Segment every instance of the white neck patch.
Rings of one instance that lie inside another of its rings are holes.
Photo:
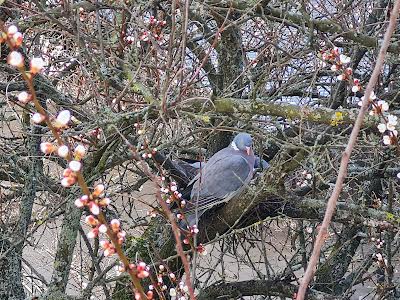
[[[231,146],[234,150],[239,151],[239,149],[235,143],[236,142],[232,141]]]

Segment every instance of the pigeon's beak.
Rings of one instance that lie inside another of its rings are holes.
[[[250,155],[251,153],[251,147],[246,147],[246,151],[247,155]]]

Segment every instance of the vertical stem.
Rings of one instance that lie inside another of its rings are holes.
[[[347,167],[353,149],[356,143],[357,137],[361,127],[365,115],[368,109],[370,96],[377,81],[384,63],[385,56],[390,42],[390,39],[395,29],[400,7],[400,0],[396,0],[391,14],[389,24],[384,36],[383,42],[379,52],[376,64],[368,84],[364,95],[364,99],[345,150],[343,153],[337,178],[334,189],[328,201],[326,212],[317,237],[307,268],[300,285],[296,298],[296,300],[304,300],[307,288],[315,273],[319,259],[321,249],[325,241],[329,226],[336,208],[337,201],[341,192],[347,172]]]

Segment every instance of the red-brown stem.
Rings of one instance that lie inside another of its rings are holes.
[[[296,298],[296,300],[304,300],[307,288],[315,273],[319,259],[321,249],[325,241],[325,237],[328,233],[328,229],[334,213],[336,206],[347,172],[347,166],[359,132],[365,115],[368,109],[370,96],[373,89],[376,84],[382,68],[389,43],[395,27],[400,7],[400,0],[396,0],[391,14],[389,24],[385,34],[383,42],[379,52],[376,64],[364,94],[364,99],[345,150],[342,155],[340,166],[335,186],[328,202],[324,218],[315,241],[313,251],[308,264],[307,268],[300,285]]]
[[[157,199],[164,211],[167,217],[171,224],[174,236],[176,243],[176,249],[178,254],[182,261],[184,268],[186,276],[185,277],[185,282],[188,288],[190,297],[191,300],[195,300],[196,298],[192,284],[190,278],[190,270],[189,263],[185,254],[183,250],[180,232],[180,230],[173,215],[171,211],[161,196],[159,187],[161,186],[160,179],[151,172],[148,166],[140,157],[137,153],[136,149],[122,134],[115,126],[113,126],[124,140],[127,145],[131,151],[133,155],[135,160],[140,162],[143,171],[150,179],[153,182],[157,185],[157,191],[156,195]]]
[[[117,254],[124,267],[128,272],[135,287],[141,295],[141,299],[147,299],[142,286],[139,278],[136,276],[137,274],[136,270],[130,268],[128,259],[124,253],[116,235],[111,229],[103,213],[99,212],[98,219],[100,223],[107,226],[107,234],[110,239],[113,243]],[[47,113],[41,105],[38,99],[37,99],[35,90],[30,76],[27,76],[25,69],[21,68],[20,70],[24,79],[27,83],[29,91],[32,97],[32,100],[35,106],[39,113],[45,116],[45,121],[47,125],[50,129],[53,135],[56,139],[59,146],[64,144],[62,139],[57,129],[53,126]],[[90,191],[86,182],[81,172],[76,172],[77,177],[77,181],[82,191],[85,195],[90,196]],[[67,161],[71,161],[73,156],[69,153],[67,157]]]
[[[137,277],[137,273],[136,269],[129,269],[129,261],[123,251],[121,246],[118,242],[118,238],[112,230],[109,225],[103,213],[101,211],[98,216],[98,220],[103,224],[107,226],[107,234],[110,239],[113,243],[120,260],[123,264],[125,269],[129,273],[134,286],[140,294],[142,300],[148,300],[145,294],[139,278]],[[32,101],[36,109],[39,113],[45,117],[44,121],[52,133],[57,142],[58,146],[65,145],[57,129],[52,124],[49,116],[39,101],[36,94],[33,83],[33,78],[34,74],[31,74],[27,72],[24,66],[18,68],[28,87],[29,92],[32,98]],[[90,196],[90,191],[86,182],[81,172],[76,172],[77,181],[82,191],[85,195]],[[72,160],[72,156],[69,152],[66,158],[68,162]],[[0,31],[6,32],[4,28],[3,24],[0,24]],[[8,40],[8,43],[10,49],[14,50],[14,48]]]

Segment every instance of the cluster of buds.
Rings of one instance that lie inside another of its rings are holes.
[[[22,33],[18,31],[18,28],[14,25],[8,26],[7,32],[0,32],[0,43],[7,42],[12,50],[8,56],[7,60],[9,64],[15,67],[20,68],[24,68],[24,59],[21,53],[15,50],[22,45],[23,37]],[[44,61],[40,58],[32,58],[30,62],[30,74],[37,74],[43,69],[44,65]],[[20,96],[25,100],[23,101],[27,101],[27,97]]]
[[[155,26],[164,27],[166,25],[166,21],[164,20],[157,20],[154,16],[150,16],[149,21],[149,25],[154,27]]]
[[[4,42],[9,42],[12,48],[17,48],[21,46],[23,41],[23,37],[22,33],[18,31],[18,28],[14,25],[12,25],[8,27],[7,32],[0,32],[0,44]]]
[[[185,236],[184,240],[183,238],[183,243],[186,244],[190,244],[190,237],[191,239],[194,235],[198,234],[199,230],[197,226],[198,225],[191,225],[193,226],[188,226],[188,228],[187,232],[184,232]]]
[[[187,298],[185,295],[187,294],[189,290],[187,286],[183,281],[180,281],[177,287],[175,288],[170,288],[169,293],[170,296],[173,297],[177,297],[179,294],[179,298],[176,299],[181,300],[186,300]]]
[[[142,154],[142,158],[144,159],[151,158],[156,154],[157,150],[157,148],[152,148],[154,149],[150,149],[152,150],[150,151],[146,153],[146,152]],[[143,147],[142,145],[142,149],[145,149],[144,145]]]
[[[378,267],[383,268],[385,268],[386,267],[388,262],[387,263],[387,259],[384,258],[382,254],[382,253],[378,253],[380,252],[374,254]]]
[[[173,288],[171,288],[169,292],[169,295],[172,297],[177,297],[179,291],[176,290],[178,289]],[[188,298],[183,295],[176,299],[179,300],[188,300],[186,299]],[[183,293],[183,289],[185,286],[187,291],[188,289],[186,285],[181,289],[180,287],[179,289],[181,292],[182,293]],[[181,283],[183,284],[182,281]]]
[[[129,35],[125,37],[125,40],[127,44],[131,44],[134,43],[135,39],[134,36]]]
[[[376,249],[377,247],[378,252],[374,254],[374,258],[375,258],[378,265],[378,267],[379,267],[383,268],[387,266],[387,259],[384,258],[381,252],[382,247],[383,249],[384,241],[379,239],[376,240],[374,239],[371,240],[376,242],[375,243]]]
[[[176,182],[171,182],[165,187],[162,186],[160,189],[161,192],[164,193],[163,198],[166,202],[168,204],[170,204],[176,201],[181,199],[182,195],[178,190],[178,186],[177,186]]]
[[[383,143],[386,145],[392,145],[397,143],[398,130],[396,130],[396,126],[398,122],[397,117],[393,115],[386,113],[390,107],[387,102],[382,100],[378,100],[373,90],[368,100],[372,104],[372,108],[369,114],[372,115],[377,115],[382,117],[384,121],[377,126],[379,131],[384,134],[383,137]],[[352,83],[352,92],[356,93],[361,91],[362,89],[359,79],[352,78],[353,70],[346,65],[350,63],[350,58],[344,54],[340,54],[338,48],[333,48],[335,49],[324,51],[322,54],[322,58],[324,61],[328,61],[332,63],[331,70],[334,71],[339,71],[342,73],[336,77],[340,80],[345,80]],[[364,100],[363,96],[357,105],[361,106]]]
[[[305,187],[310,185],[310,181],[312,178],[312,174],[307,172],[306,170],[303,170],[301,174],[302,176],[302,178],[297,181],[296,184],[297,186],[301,187]]]
[[[147,264],[143,262],[139,262],[136,264],[130,263],[128,268],[131,270],[136,270],[138,279],[139,278],[142,279],[149,277],[150,273],[150,267],[146,265]],[[122,273],[127,271],[127,270],[123,265],[119,265],[118,268],[118,273]],[[151,290],[153,289],[151,288],[150,288]]]
[[[89,195],[85,195],[75,200],[75,205],[80,208],[84,207],[88,208],[91,214],[86,217],[85,222],[93,228],[87,234],[88,238],[95,238],[101,233],[105,234],[110,231],[110,233],[115,235],[117,239],[118,244],[122,244],[124,242],[126,235],[125,231],[121,231],[120,221],[117,219],[112,219],[109,225],[103,224],[98,220],[98,215],[100,214],[101,208],[109,205],[111,201],[108,197],[104,197],[104,193],[105,187],[101,183],[94,188],[93,192]],[[111,242],[106,240],[102,240],[100,244],[104,251],[104,256],[112,256],[115,252],[115,245]]]
[[[22,33],[18,31],[18,28],[14,25],[8,26],[7,32],[0,32],[0,44],[4,42],[10,46],[11,51],[8,56],[7,61],[9,65],[19,68],[24,68],[24,56],[16,50],[22,45],[23,39]],[[28,78],[32,78],[32,75],[39,73],[43,69],[44,65],[44,61],[40,58],[35,57],[30,60],[30,73],[25,73]],[[28,92],[24,91],[18,95],[18,101],[22,104],[26,104],[32,100],[32,96]],[[40,118],[36,118],[37,122],[41,122],[45,119],[41,116]]]
[[[205,246],[204,245],[200,243],[196,248],[196,250],[200,255],[205,256],[209,253],[208,252]]]
[[[156,284],[162,292],[164,292],[168,290],[168,288],[164,281],[164,278],[168,278],[170,282],[176,284],[178,280],[177,279],[175,274],[171,272],[168,272],[164,265],[160,265],[157,274],[157,280]],[[187,299],[184,294],[187,294],[189,289],[188,288],[183,281],[180,281],[176,286],[169,289],[169,295],[172,297],[178,297],[179,295],[179,298],[174,298],[180,300]],[[149,289],[149,290],[153,290],[155,286],[151,285],[150,284]]]
[[[90,133],[90,135],[98,139],[102,138],[101,137],[102,130],[101,128],[97,128],[93,130]]]
[[[355,78],[353,80],[352,92],[355,93],[360,92],[362,88],[360,82],[360,80]]]
[[[376,248],[378,249],[382,249],[385,242],[383,241],[385,240],[378,239],[375,241],[375,239],[371,239],[371,240],[376,242],[375,243]]]
[[[86,10],[82,7],[79,7],[79,18],[81,22],[85,21],[87,14],[85,11]]]
[[[378,100],[373,90],[371,94],[368,102],[372,104],[372,109],[370,110],[369,115],[374,116],[381,116],[384,122],[379,124],[377,127],[379,131],[384,134],[383,139],[383,143],[386,145],[391,145],[397,143],[398,130],[397,132],[396,127],[398,122],[397,117],[393,115],[387,113],[389,109],[389,105],[386,101],[382,100]],[[358,104],[361,106],[363,101],[365,97],[363,96]]]
[[[150,275],[150,268],[144,262],[140,262],[136,265],[132,263],[127,267],[132,270],[136,269],[137,275],[137,277],[141,279],[146,278]],[[147,291],[146,296],[148,300],[154,299],[154,297],[153,286],[149,285],[149,291]],[[140,300],[142,299],[141,295],[139,291],[135,291],[135,298],[136,300]],[[127,271],[125,267],[124,266],[120,266],[119,268],[119,272],[123,272]]]
[[[372,110],[368,113],[373,116],[375,115],[382,116],[384,122],[380,123],[377,127],[379,131],[383,134],[383,144],[388,145],[395,144],[397,141],[398,131],[396,130],[396,126],[398,122],[398,117],[387,113],[389,109],[389,105],[385,100],[372,101]],[[375,100],[376,96],[372,99]]]
[[[353,72],[352,68],[348,66],[351,60],[350,57],[340,53],[339,49],[336,46],[335,48],[328,50],[322,52],[321,56],[323,61],[330,62],[331,64],[331,70],[335,72],[341,72],[337,77],[338,80],[343,81],[347,81],[352,83],[352,92],[356,93],[357,92],[361,91],[361,87],[359,79],[352,78]]]
[[[101,248],[102,246],[104,256],[108,257],[116,253],[115,247],[114,247],[113,243],[107,240],[101,240],[100,243]],[[104,223],[103,225],[105,226]]]
[[[139,38],[142,41],[147,42],[150,40],[150,36],[151,36],[156,40],[161,40],[162,38],[162,30],[165,26],[167,21],[163,20],[157,20],[154,16],[150,16],[148,24],[149,28],[149,30],[142,33]]]
[[[154,299],[154,292],[151,290],[149,290],[146,294],[147,299],[151,300]],[[142,298],[140,293],[139,292],[135,292],[135,300],[141,300]]]
[[[82,165],[81,161],[86,153],[86,148],[82,145],[77,145],[72,153],[67,145],[61,145],[57,146],[52,143],[48,142],[43,142],[40,146],[41,151],[45,154],[51,154],[56,152],[59,157],[65,158],[70,160],[67,168],[63,172],[63,177],[61,183],[63,187],[69,187],[76,183],[77,179],[77,173],[81,171]]]

